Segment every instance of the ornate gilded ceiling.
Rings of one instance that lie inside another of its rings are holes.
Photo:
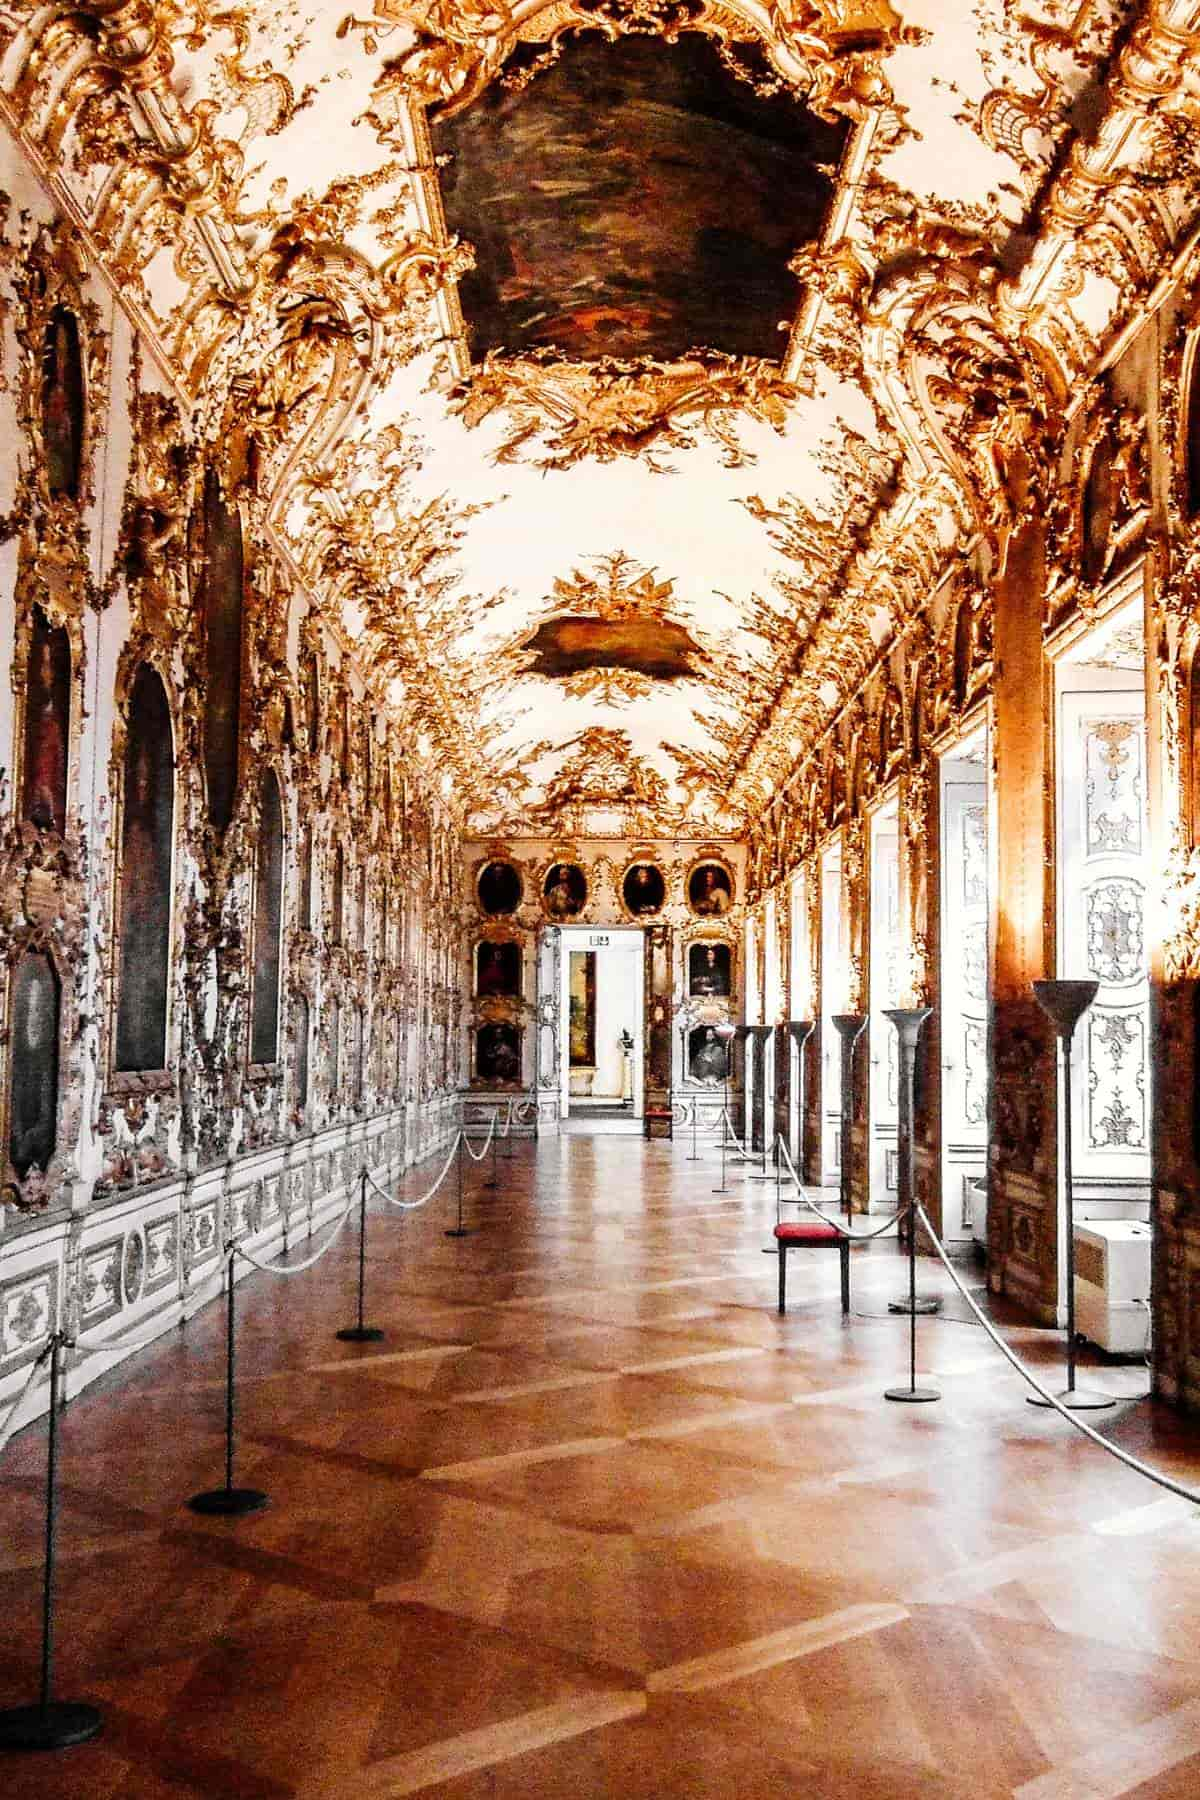
[[[9,4],[0,14],[2,112],[142,327],[176,393],[252,472],[268,528],[321,607],[364,644],[395,704],[439,752],[477,832],[734,833],[768,799],[893,633],[916,615],[953,554],[1000,555],[1014,455],[1031,461],[1194,215],[1200,0],[975,0],[776,0],[436,0],[348,15],[341,7],[92,0],[81,6]]]

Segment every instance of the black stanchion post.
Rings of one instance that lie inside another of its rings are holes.
[[[225,1484],[223,1488],[205,1491],[193,1496],[187,1503],[190,1510],[206,1516],[239,1517],[262,1509],[270,1503],[267,1494],[258,1489],[234,1487],[235,1397],[235,1250],[230,1244],[227,1266],[226,1369],[226,1427]]]
[[[460,1239],[470,1234],[464,1223],[464,1133],[460,1130],[457,1145],[457,1222],[455,1227],[446,1229],[444,1235]]]
[[[358,1257],[357,1306],[357,1321],[354,1326],[341,1329],[335,1334],[338,1340],[352,1342],[380,1342],[386,1337],[382,1329],[367,1326],[364,1321],[366,1221],[368,1176],[365,1164],[360,1174],[360,1208]]]
[[[723,1046],[725,1055],[723,1083],[723,1101],[721,1147],[721,1184],[711,1191],[715,1193],[727,1193],[727,1177],[729,1082],[734,1044],[739,1028],[731,1023],[720,1023],[714,1029],[714,1033]]]
[[[1099,988],[1097,981],[1047,980],[1032,983],[1036,1000],[1054,1028],[1062,1056],[1063,1086],[1063,1123],[1062,1136],[1065,1209],[1065,1249],[1067,1333],[1067,1388],[1056,1397],[1061,1405],[1072,1411],[1104,1410],[1115,1406],[1115,1399],[1096,1391],[1076,1388],[1075,1271],[1073,1202],[1071,1049],[1075,1027],[1094,1000]],[[1037,1394],[1026,1395],[1029,1404],[1044,1407],[1051,1403]]]
[[[100,1732],[103,1722],[101,1713],[89,1703],[56,1701],[52,1699],[55,1621],[55,1585],[58,1505],[57,1478],[60,1354],[65,1339],[56,1331],[50,1342],[50,1399],[48,1423],[46,1503],[43,1578],[43,1613],[40,1697],[36,1704],[0,1711],[0,1750],[17,1751],[58,1750],[88,1741]]]
[[[847,1219],[852,1216],[851,1166],[853,1098],[853,1064],[855,1047],[867,1024],[867,1016],[855,1014],[837,1014],[831,1019],[841,1038],[841,1069],[840,1184],[842,1211]]]
[[[887,1400],[904,1403],[927,1403],[941,1400],[940,1391],[930,1386],[918,1387],[916,1377],[916,1321],[919,1310],[916,1291],[916,1219],[914,1199],[913,1116],[915,1051],[921,1030],[932,1009],[920,1007],[909,1009],[891,1009],[885,1015],[897,1029],[900,1057],[899,1127],[899,1198],[902,1211],[906,1208],[909,1230],[909,1303],[904,1309],[910,1317],[910,1381],[908,1386],[885,1389]]]

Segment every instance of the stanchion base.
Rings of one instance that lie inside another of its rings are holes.
[[[487,1180],[481,1184],[483,1189],[488,1190],[493,1190],[499,1187],[499,1182],[496,1180]]]
[[[269,1496],[261,1491],[249,1488],[224,1488],[196,1494],[187,1503],[189,1510],[207,1516],[239,1517],[261,1510],[269,1505]]]
[[[52,1701],[46,1707],[36,1704],[0,1711],[0,1751],[52,1751],[87,1742],[102,1730],[103,1718],[99,1710],[88,1703]]]
[[[726,1185],[724,1184],[718,1187],[714,1187],[711,1191],[714,1194],[725,1194],[729,1191]]]
[[[902,1403],[927,1403],[939,1401],[942,1397],[941,1393],[932,1387],[905,1387],[889,1388],[884,1395],[887,1400]]]
[[[942,1304],[940,1297],[928,1296],[918,1296],[915,1305],[915,1311],[918,1316],[931,1316],[940,1312]],[[890,1314],[910,1315],[912,1309],[908,1297],[895,1299],[889,1302],[887,1309]]]
[[[448,1228],[443,1232],[447,1237],[456,1238],[462,1238],[473,1234],[471,1228],[463,1227],[456,1227],[454,1228]]]
[[[384,1340],[385,1334],[383,1329],[365,1326],[355,1326],[338,1330],[335,1335],[338,1340],[349,1342],[378,1342]]]
[[[1059,1404],[1070,1411],[1106,1410],[1117,1405],[1116,1399],[1093,1390],[1076,1389],[1064,1391],[1055,1396]],[[1050,1408],[1050,1402],[1035,1394],[1026,1395],[1027,1403],[1040,1408]]]

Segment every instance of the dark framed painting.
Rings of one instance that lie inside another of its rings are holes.
[[[227,503],[216,470],[206,471],[203,493],[203,599],[205,688],[204,697],[204,756],[210,823],[222,835],[232,820],[239,774],[244,587],[243,527],[238,505]]]
[[[52,961],[44,952],[27,952],[17,964],[13,977],[10,1016],[9,1111],[9,1161],[21,1180],[33,1169],[47,1170],[56,1147],[59,1064],[61,985]]]
[[[690,997],[703,998],[729,998],[731,991],[732,972],[730,945],[722,942],[701,942],[690,945],[688,956],[688,992]]]
[[[504,1022],[492,1022],[480,1026],[476,1032],[476,1075],[478,1080],[493,1082],[511,1082],[520,1079],[520,1034],[517,1026]]]
[[[705,1082],[720,1083],[726,1079],[729,1071],[729,1052],[712,1025],[700,1025],[693,1028],[688,1035],[688,1069],[692,1079]]]
[[[729,870],[720,862],[710,861],[699,864],[690,874],[688,886],[688,901],[692,912],[700,917],[719,917],[728,912],[733,904],[734,894],[732,877]]]
[[[261,789],[254,908],[250,1062],[257,1064],[273,1064],[278,1060],[279,1012],[281,974],[284,847],[283,820],[278,781],[272,769],[264,773]]]
[[[628,868],[623,880],[622,893],[625,908],[633,916],[652,916],[661,911],[666,899],[666,882],[661,870],[654,864],[638,862]]]
[[[476,971],[475,992],[479,997],[493,996],[514,997],[519,996],[521,985],[521,946],[515,942],[501,942],[483,941],[476,947]]]
[[[165,1068],[172,903],[174,796],[173,732],[167,694],[156,671],[144,663],[137,671],[130,698],[123,785],[119,889],[118,974],[115,1069],[122,1073]]]
[[[596,954],[590,951],[571,951],[568,976],[569,1014],[568,1028],[569,1044],[569,1067],[574,1068],[594,1068],[596,1063]]]
[[[79,324],[73,312],[65,306],[56,306],[49,317],[43,347],[41,390],[41,417],[47,487],[51,496],[79,499],[82,470],[85,418],[85,386]]]
[[[515,865],[506,861],[493,861],[484,865],[479,874],[477,888],[481,910],[489,916],[501,916],[514,913],[522,900],[523,886],[521,876]]]
[[[33,607],[27,669],[22,772],[22,818],[39,829],[64,833],[66,818],[67,779],[70,718],[71,654],[68,633],[64,627],[52,627],[40,607]]]
[[[309,1091],[310,1010],[308,1000],[303,994],[296,999],[294,1011],[295,1049],[295,1102],[297,1109],[302,1112],[308,1107]]]
[[[583,910],[586,903],[588,890],[586,876],[579,864],[561,863],[552,866],[548,872],[543,889],[545,909],[550,918],[561,921],[575,917]]]

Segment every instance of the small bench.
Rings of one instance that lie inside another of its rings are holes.
[[[671,1106],[658,1106],[646,1104],[643,1113],[643,1134],[645,1139],[649,1139],[653,1136],[652,1126],[657,1125],[666,1125],[665,1136],[673,1140],[674,1111]]]
[[[801,1248],[834,1248],[839,1251],[841,1263],[841,1294],[843,1315],[848,1314],[850,1309],[850,1292],[849,1269],[850,1240],[834,1226],[814,1217],[810,1220],[779,1223],[774,1229],[778,1255],[779,1277],[779,1295],[778,1312],[783,1315],[786,1311],[786,1259],[789,1251]]]

